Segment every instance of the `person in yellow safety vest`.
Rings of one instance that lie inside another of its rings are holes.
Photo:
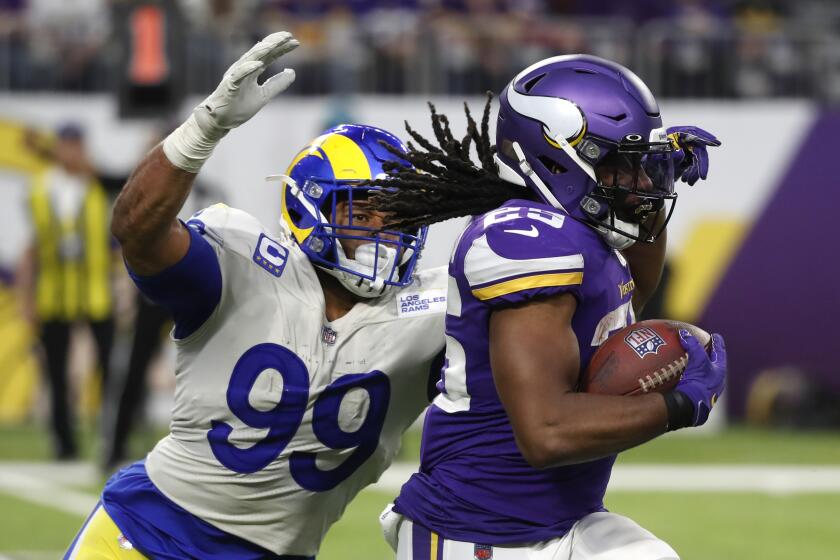
[[[109,228],[110,206],[105,190],[93,171],[86,155],[83,130],[73,123],[59,127],[54,148],[50,154],[54,164],[33,178],[30,200],[31,206],[32,242],[25,254],[19,270],[18,279],[23,295],[24,312],[38,329],[46,357],[46,368],[51,400],[51,425],[56,444],[55,451],[57,459],[72,459],[77,455],[72,408],[68,384],[67,363],[71,328],[74,323],[85,322],[89,324],[96,342],[99,365],[103,375],[101,387],[105,387],[113,336],[112,297],[113,243]]]

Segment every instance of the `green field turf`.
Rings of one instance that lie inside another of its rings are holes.
[[[627,463],[744,463],[840,465],[840,431],[815,431],[807,432],[759,430],[751,428],[735,427],[713,436],[692,435],[687,431],[669,434],[621,454],[620,461]],[[30,425],[21,426],[0,426],[0,460],[47,460],[50,456],[49,441],[42,426]],[[160,429],[143,431],[133,436],[131,447],[138,459],[167,433]],[[420,431],[412,430],[405,435],[398,461],[419,461]],[[90,429],[81,431],[82,457],[95,460],[98,449],[98,440]]]
[[[694,435],[688,430],[668,434],[619,455],[619,461],[623,463],[744,463],[840,465],[840,431],[816,431],[806,432],[761,430],[752,428],[735,427],[714,435]],[[401,452],[401,459],[417,461],[419,455],[420,431],[411,431],[406,434]]]
[[[69,545],[85,517],[83,517],[44,507],[0,493],[0,554],[9,554],[18,551],[57,551],[62,550]]]
[[[731,559],[792,560],[836,560],[840,547],[840,494],[772,495],[753,493],[610,492],[606,503],[611,510],[627,515],[672,544],[682,555],[683,560]],[[665,437],[623,454],[619,460],[625,463],[743,463],[840,465],[840,433],[820,433],[764,432],[746,429],[731,429],[715,437]],[[60,552],[72,539],[84,518],[31,503],[0,493],[0,555],[17,560],[38,560],[60,557]],[[377,518],[383,506],[394,497],[388,493],[365,491],[349,507],[343,519],[331,529],[318,560],[383,560],[393,558],[380,534]],[[49,447],[41,429],[30,427],[0,429],[0,460],[42,460],[48,457]],[[402,455],[404,460],[416,459],[417,433],[407,437]],[[91,459],[96,448],[92,436],[86,435],[85,453]],[[139,439],[146,446],[155,438],[146,434]],[[84,486],[78,489],[96,495],[97,488]]]
[[[629,516],[671,544],[681,555],[683,560],[743,560],[750,559],[773,560],[835,560],[840,542],[837,514],[840,509],[840,495],[769,496],[760,494],[723,494],[635,493],[619,492],[608,494],[607,505],[614,511]],[[58,552],[70,542],[83,519],[0,495],[0,511],[4,512],[0,524],[0,553],[15,559],[23,558],[18,551],[44,551],[44,557],[59,557]],[[349,507],[343,519],[331,529],[318,560],[384,560],[393,558],[380,534],[377,517],[391,498],[390,494],[366,490]]]

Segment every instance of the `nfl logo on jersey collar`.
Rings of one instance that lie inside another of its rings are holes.
[[[638,355],[641,358],[648,354],[654,354],[658,353],[658,349],[667,344],[654,330],[644,327],[632,330],[629,334],[625,336],[625,343],[633,349]]]
[[[329,327],[327,326],[323,326],[322,331],[322,342],[327,345],[334,345],[336,341],[337,337],[337,332]]]

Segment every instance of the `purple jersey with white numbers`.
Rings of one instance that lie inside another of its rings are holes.
[[[519,451],[508,418],[494,386],[489,357],[489,317],[493,310],[556,294],[571,293],[578,301],[571,325],[578,339],[582,370],[587,365],[594,351],[612,332],[634,321],[631,300],[634,285],[625,260],[618,252],[607,246],[593,229],[541,203],[514,199],[498,209],[473,220],[461,235],[450,262],[446,330],[446,364],[438,395],[427,415],[423,432],[421,469],[403,487],[394,509],[448,539],[489,544],[525,543],[563,536],[576,521],[592,512],[604,510],[603,499],[615,456],[581,464],[538,470],[530,466]]]

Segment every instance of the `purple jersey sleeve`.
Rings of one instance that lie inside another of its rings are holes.
[[[191,220],[190,225],[186,227],[190,237],[190,246],[184,257],[174,265],[153,276],[141,276],[128,269],[130,275],[140,290],[147,298],[169,310],[175,321],[174,337],[181,340],[193,333],[210,317],[220,300],[222,288],[222,277],[218,258],[213,248],[203,236],[203,229],[197,220]]]
[[[534,298],[570,293],[581,301],[584,270],[584,255],[578,239],[570,236],[565,223],[568,218],[561,214],[539,208],[514,206],[503,208],[479,218],[462,237],[458,250],[463,260],[456,259],[456,268],[461,268],[461,286],[476,299],[491,307],[515,305]]]

